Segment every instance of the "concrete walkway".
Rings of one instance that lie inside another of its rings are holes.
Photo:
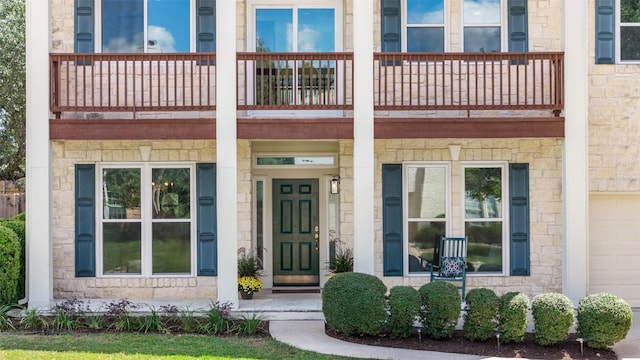
[[[353,357],[357,358],[410,360],[419,359],[435,360],[444,359],[459,359],[463,360],[484,359],[509,359],[497,357],[484,357],[473,355],[466,355],[424,351],[371,346],[351,343],[343,341],[327,336],[324,331],[324,320],[270,320],[270,332],[272,337],[279,341],[298,348],[324,354]],[[617,353],[619,360],[640,360],[640,309],[635,309],[632,328],[625,339],[615,345],[612,349]]]

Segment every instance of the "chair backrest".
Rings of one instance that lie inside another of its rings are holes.
[[[466,261],[467,251],[467,237],[450,237],[442,236],[440,240],[439,249],[439,259],[447,257],[452,257],[461,258]]]

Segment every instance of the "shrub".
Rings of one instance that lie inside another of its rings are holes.
[[[532,302],[532,312],[534,324],[534,341],[539,344],[544,346],[556,344],[564,340],[568,336],[569,330],[574,322],[574,307],[572,302],[565,295],[557,293],[547,293],[534,296]]]
[[[4,226],[0,226],[0,304],[13,304],[17,303],[18,297],[18,286],[20,274],[20,261],[21,257],[20,242],[14,231]]]
[[[465,333],[465,337],[473,341],[477,340],[482,341],[486,340],[493,336],[497,321],[497,316],[500,300],[493,290],[485,288],[474,288],[467,293],[466,298],[466,310],[463,327]]]
[[[389,293],[389,308],[390,312],[389,317],[390,336],[393,338],[405,338],[411,335],[413,328],[414,321],[419,314],[421,303],[420,295],[417,290],[410,286],[394,286]]]
[[[26,231],[24,218],[20,220],[19,215],[11,219],[2,219],[1,226],[4,226],[12,230],[17,235],[19,242],[20,246],[20,250],[19,275],[18,279],[16,293],[17,291],[17,299],[23,299],[25,296],[25,273],[26,265],[25,261],[26,243],[26,239],[25,235]]]
[[[421,298],[422,306],[420,317],[425,333],[436,339],[450,337],[454,330],[460,315],[461,307],[461,298],[457,288],[452,283],[436,281],[423,285],[419,290]]]
[[[529,299],[526,294],[518,292],[508,292],[501,297],[498,319],[499,323],[499,330],[503,332],[501,339],[502,343],[517,342],[519,343],[524,341],[528,321]]]
[[[387,290],[383,282],[378,278],[372,275],[354,272],[337,273],[327,281],[322,293],[322,308],[326,323],[335,330],[348,336],[355,333],[360,334],[377,335],[382,331],[387,318],[385,294]]]
[[[614,295],[605,293],[600,293],[588,296],[580,301],[578,309],[577,320],[578,321],[577,332],[580,337],[584,338],[589,347],[605,349],[613,345],[617,342],[625,338],[632,324],[633,314],[631,307],[626,301]]]

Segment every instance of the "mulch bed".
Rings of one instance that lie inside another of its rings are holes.
[[[553,346],[542,346],[535,343],[532,334],[527,334],[524,342],[519,344],[501,344],[499,352],[496,339],[487,340],[483,342],[471,341],[465,338],[463,331],[455,331],[450,339],[434,340],[423,335],[419,337],[417,333],[406,339],[392,339],[387,336],[344,336],[327,327],[326,332],[329,336],[349,342],[368,345],[452,353],[471,354],[480,356],[526,358],[533,359],[561,359],[565,360],[576,359],[589,359],[618,360],[617,355],[611,350],[594,349],[584,346],[582,355],[580,344],[576,339],[575,334],[571,334],[566,340]]]

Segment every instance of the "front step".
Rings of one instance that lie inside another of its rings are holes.
[[[254,314],[265,320],[324,320],[322,309],[322,302],[320,294],[316,293],[296,293],[274,294],[270,290],[255,294],[253,299],[249,300],[239,300],[239,308],[232,311],[232,317],[237,318],[247,317],[251,318]]]

